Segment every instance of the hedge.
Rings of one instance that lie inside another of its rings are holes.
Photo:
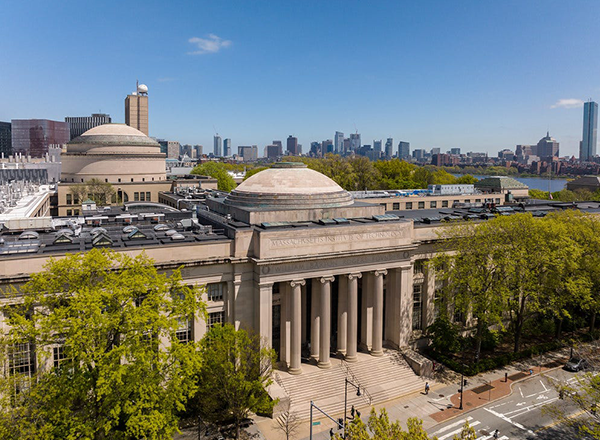
[[[436,361],[459,373],[469,376],[473,376],[479,373],[503,367],[515,361],[530,357],[533,355],[539,354],[555,350],[564,346],[563,342],[559,341],[554,341],[537,345],[516,353],[508,353],[501,355],[484,359],[469,365],[465,365],[441,353],[431,350],[428,351],[428,355]]]

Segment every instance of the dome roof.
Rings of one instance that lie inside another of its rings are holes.
[[[279,163],[248,178],[229,194],[224,201],[225,204],[234,206],[258,208],[275,208],[298,209],[336,207],[347,206],[353,204],[353,197],[330,178],[314,170],[307,168],[305,164],[293,162],[294,163]]]
[[[125,124],[104,124],[92,128],[76,138],[70,141],[67,145],[80,144],[107,145],[132,145],[155,146],[160,146],[157,142],[138,130]]]

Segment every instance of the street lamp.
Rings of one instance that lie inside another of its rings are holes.
[[[459,410],[463,410],[463,394],[465,382],[466,382],[464,378],[464,368],[466,368],[466,365],[462,364],[461,375],[461,379],[460,398],[460,403]]]
[[[344,424],[343,424],[341,419],[335,420],[324,411],[314,404],[313,401],[310,401],[310,432],[309,439],[312,440],[313,436],[312,437],[313,423],[313,408],[315,408],[324,415],[335,423],[337,427],[337,429],[341,429],[344,428]],[[330,434],[332,434],[334,430],[330,430]],[[320,422],[317,423],[320,424]]]
[[[344,414],[344,439],[346,438],[347,410],[347,406],[348,384],[352,385],[357,391],[356,395],[361,397],[361,394],[360,387],[352,382],[346,378],[345,379],[345,393]],[[353,416],[354,418],[354,413]]]

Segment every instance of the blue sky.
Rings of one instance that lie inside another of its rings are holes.
[[[150,87],[150,136],[202,145],[210,152],[215,128],[223,138],[230,137],[234,146],[256,144],[261,148],[275,139],[296,135],[306,152],[311,141],[332,139],[336,129],[348,135],[358,129],[365,143],[390,137],[411,142],[411,148],[460,147],[465,151],[496,151],[538,141],[548,130],[561,144],[561,155],[577,154],[582,132],[582,100],[600,99],[600,49],[599,38],[600,1],[478,1],[239,1],[93,1],[6,1],[1,8],[5,20],[0,29],[2,53],[0,64],[0,119],[43,118],[62,120],[66,116],[82,116],[101,111],[110,114],[115,122],[124,122],[124,97],[134,90],[136,78]]]

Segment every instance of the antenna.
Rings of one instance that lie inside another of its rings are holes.
[[[215,133],[216,136],[218,136],[218,133],[214,124],[213,125],[213,129]]]

